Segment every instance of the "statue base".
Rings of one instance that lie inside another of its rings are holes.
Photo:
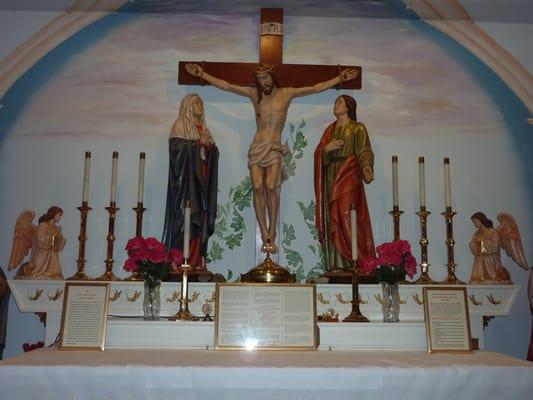
[[[241,275],[240,281],[244,283],[296,283],[296,278],[295,274],[291,274],[288,270],[272,261],[268,252],[265,261],[252,269],[248,272]]]
[[[353,272],[349,270],[343,271],[345,270],[331,270],[326,272],[321,275],[322,278],[327,278],[329,284],[352,284],[352,278]],[[358,275],[357,280],[359,284],[376,284],[377,280],[373,276],[365,275]]]

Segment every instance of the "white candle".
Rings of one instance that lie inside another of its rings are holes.
[[[356,214],[356,210],[354,206],[352,204],[351,213],[350,211],[351,221],[351,244],[352,260],[356,262],[358,254],[357,245],[357,231]]]
[[[138,204],[143,202],[144,185],[145,167],[145,153],[141,151],[139,161],[138,184],[138,188],[137,199]]]
[[[88,202],[89,188],[89,178],[90,172],[91,156],[91,152],[86,151],[85,154],[84,170],[83,181],[82,202]]]
[[[393,207],[397,207],[399,204],[398,182],[398,159],[396,155],[392,156],[392,175],[393,203]]]
[[[445,204],[446,208],[451,208],[451,188],[450,171],[449,158],[445,156],[444,161],[444,173],[445,195]]]
[[[425,176],[424,161],[424,157],[419,157],[419,197],[420,207],[425,207],[426,205],[425,190]]]
[[[184,235],[183,256],[185,261],[187,261],[189,257],[190,235],[190,220],[191,214],[190,201],[187,200],[185,205],[184,220]]]
[[[118,153],[119,152],[115,151],[113,153],[112,164],[111,189],[110,202],[115,202],[116,200],[117,181],[118,163]]]

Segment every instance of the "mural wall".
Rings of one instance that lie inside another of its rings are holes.
[[[140,151],[146,152],[145,208],[144,236],[162,237],[168,161],[167,141],[170,127],[177,115],[177,103],[187,93],[198,92],[205,101],[207,123],[220,149],[219,216],[215,237],[211,240],[209,269],[232,279],[256,264],[255,244],[256,230],[245,158],[255,130],[252,107],[248,100],[210,87],[177,86],[176,67],[177,60],[257,61],[257,14],[142,14],[133,12],[110,15],[86,28],[56,48],[25,74],[3,98],[0,114],[0,250],[2,266],[7,264],[13,228],[18,214],[29,207],[41,215],[53,203],[65,209],[62,225],[68,243],[62,254],[64,275],[74,274],[78,248],[79,219],[84,151],[93,152],[89,199],[92,210],[89,214],[86,273],[98,277],[104,270],[105,248],[112,151],[119,151],[118,204],[115,250],[115,273],[124,277],[125,242],[134,235],[138,156]],[[283,138],[292,150],[288,178],[281,191],[281,249],[279,262],[296,272],[301,281],[320,273],[321,263],[313,223],[313,151],[326,126],[334,119],[332,112],[335,98],[344,92],[358,99],[358,118],[367,126],[375,153],[375,181],[366,187],[376,244],[392,239],[391,203],[391,155],[398,155],[403,238],[410,241],[419,260],[418,188],[417,157],[426,156],[427,204],[429,211],[429,250],[430,274],[436,281],[446,276],[445,224],[442,216],[444,197],[442,163],[445,156],[451,159],[453,208],[458,212],[455,222],[457,276],[468,281],[473,260],[467,246],[473,231],[469,216],[481,210],[494,220],[498,211],[508,211],[518,219],[528,259],[533,261],[533,213],[531,209],[533,165],[529,156],[533,146],[533,128],[526,123],[526,109],[493,73],[459,46],[414,18],[303,17],[285,16],[284,63],[361,65],[363,69],[362,91],[332,91],[292,101]],[[528,275],[505,258],[514,282],[523,285],[512,316],[492,321],[488,331],[487,347],[523,358],[529,341],[530,316],[524,288]],[[25,329],[14,321],[9,331],[7,356],[19,352],[14,329]],[[12,303],[10,321],[22,318]]]

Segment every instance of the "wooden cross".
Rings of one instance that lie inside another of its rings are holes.
[[[349,68],[356,68],[360,72],[355,79],[342,83],[336,89],[361,89],[361,75],[362,71],[360,66],[326,65],[283,64],[282,57],[283,35],[283,8],[261,8],[260,25],[259,63],[263,64],[266,63],[274,65],[279,85],[295,87],[311,86],[319,82],[326,81],[339,75],[342,70]],[[178,69],[178,84],[183,85],[205,85],[209,83],[187,73],[184,66],[189,63],[201,65],[204,71],[216,77],[237,85],[252,86],[256,85],[254,73],[258,63],[216,62],[194,61],[180,61]]]

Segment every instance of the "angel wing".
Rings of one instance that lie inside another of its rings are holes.
[[[517,224],[513,216],[507,213],[501,213],[497,214],[497,218],[501,224],[496,228],[500,236],[501,246],[509,257],[522,268],[527,271],[529,268],[524,252],[522,244],[521,237]]]
[[[24,258],[28,253],[32,245],[33,236],[36,229],[36,227],[33,223],[33,219],[35,218],[35,212],[31,210],[26,210],[19,215],[15,224],[13,242],[11,254],[8,266],[8,270],[12,270],[21,264]]]

